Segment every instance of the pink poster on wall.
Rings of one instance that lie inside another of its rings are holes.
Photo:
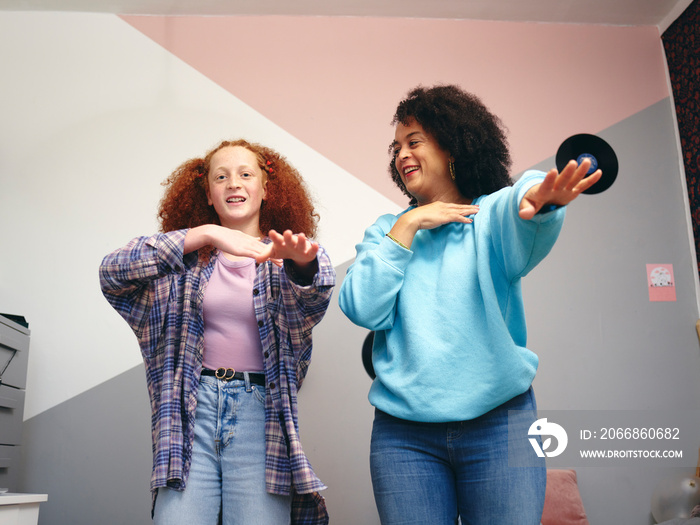
[[[676,291],[672,264],[647,264],[647,275],[650,301],[676,301]]]

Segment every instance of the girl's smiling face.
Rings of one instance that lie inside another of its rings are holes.
[[[211,158],[208,176],[208,187],[207,191],[208,203],[213,206],[223,226],[241,231],[256,237],[261,235],[259,223],[261,205],[266,196],[266,175],[260,167],[256,156],[253,152],[242,146],[226,146],[215,153]]]
[[[452,195],[457,188],[449,173],[450,155],[439,146],[437,142],[415,119],[410,119],[407,124],[397,123],[393,145],[395,167],[408,191],[417,201],[419,205],[446,199],[447,195]]]

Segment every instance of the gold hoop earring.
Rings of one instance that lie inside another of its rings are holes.
[[[454,181],[456,181],[456,179],[454,163],[453,161],[449,161],[449,168],[451,179]]]

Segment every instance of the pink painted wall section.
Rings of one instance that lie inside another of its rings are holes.
[[[388,146],[394,135],[389,124],[396,104],[412,86],[454,82],[479,96],[508,126],[515,174],[555,154],[560,142],[575,133],[596,133],[668,96],[662,48],[657,28],[482,22],[478,21],[368,18],[288,17],[128,17],[124,20],[271,120],[355,176],[396,201],[405,202],[389,180],[386,171]]]

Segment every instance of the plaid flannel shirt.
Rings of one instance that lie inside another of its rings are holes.
[[[190,465],[194,432],[196,400],[203,355],[203,326],[202,301],[217,255],[216,251],[206,264],[199,261],[197,251],[183,256],[184,241],[187,229],[136,239],[105,257],[100,267],[100,283],[105,297],[131,327],[137,337],[144,360],[152,413],[153,465],[151,488],[154,500],[159,486],[185,490]],[[302,449],[298,433],[297,392],[307,372],[312,352],[312,328],[324,317],[335,283],[335,271],[325,251],[320,249],[317,256],[319,268],[311,283],[298,283],[290,265],[280,268],[270,262],[257,265],[254,293],[254,307],[263,349],[267,390],[265,410],[266,458],[266,482],[268,492],[293,496],[291,524],[308,525],[328,524],[328,517],[324,500],[318,492],[326,488],[313,471]]]

